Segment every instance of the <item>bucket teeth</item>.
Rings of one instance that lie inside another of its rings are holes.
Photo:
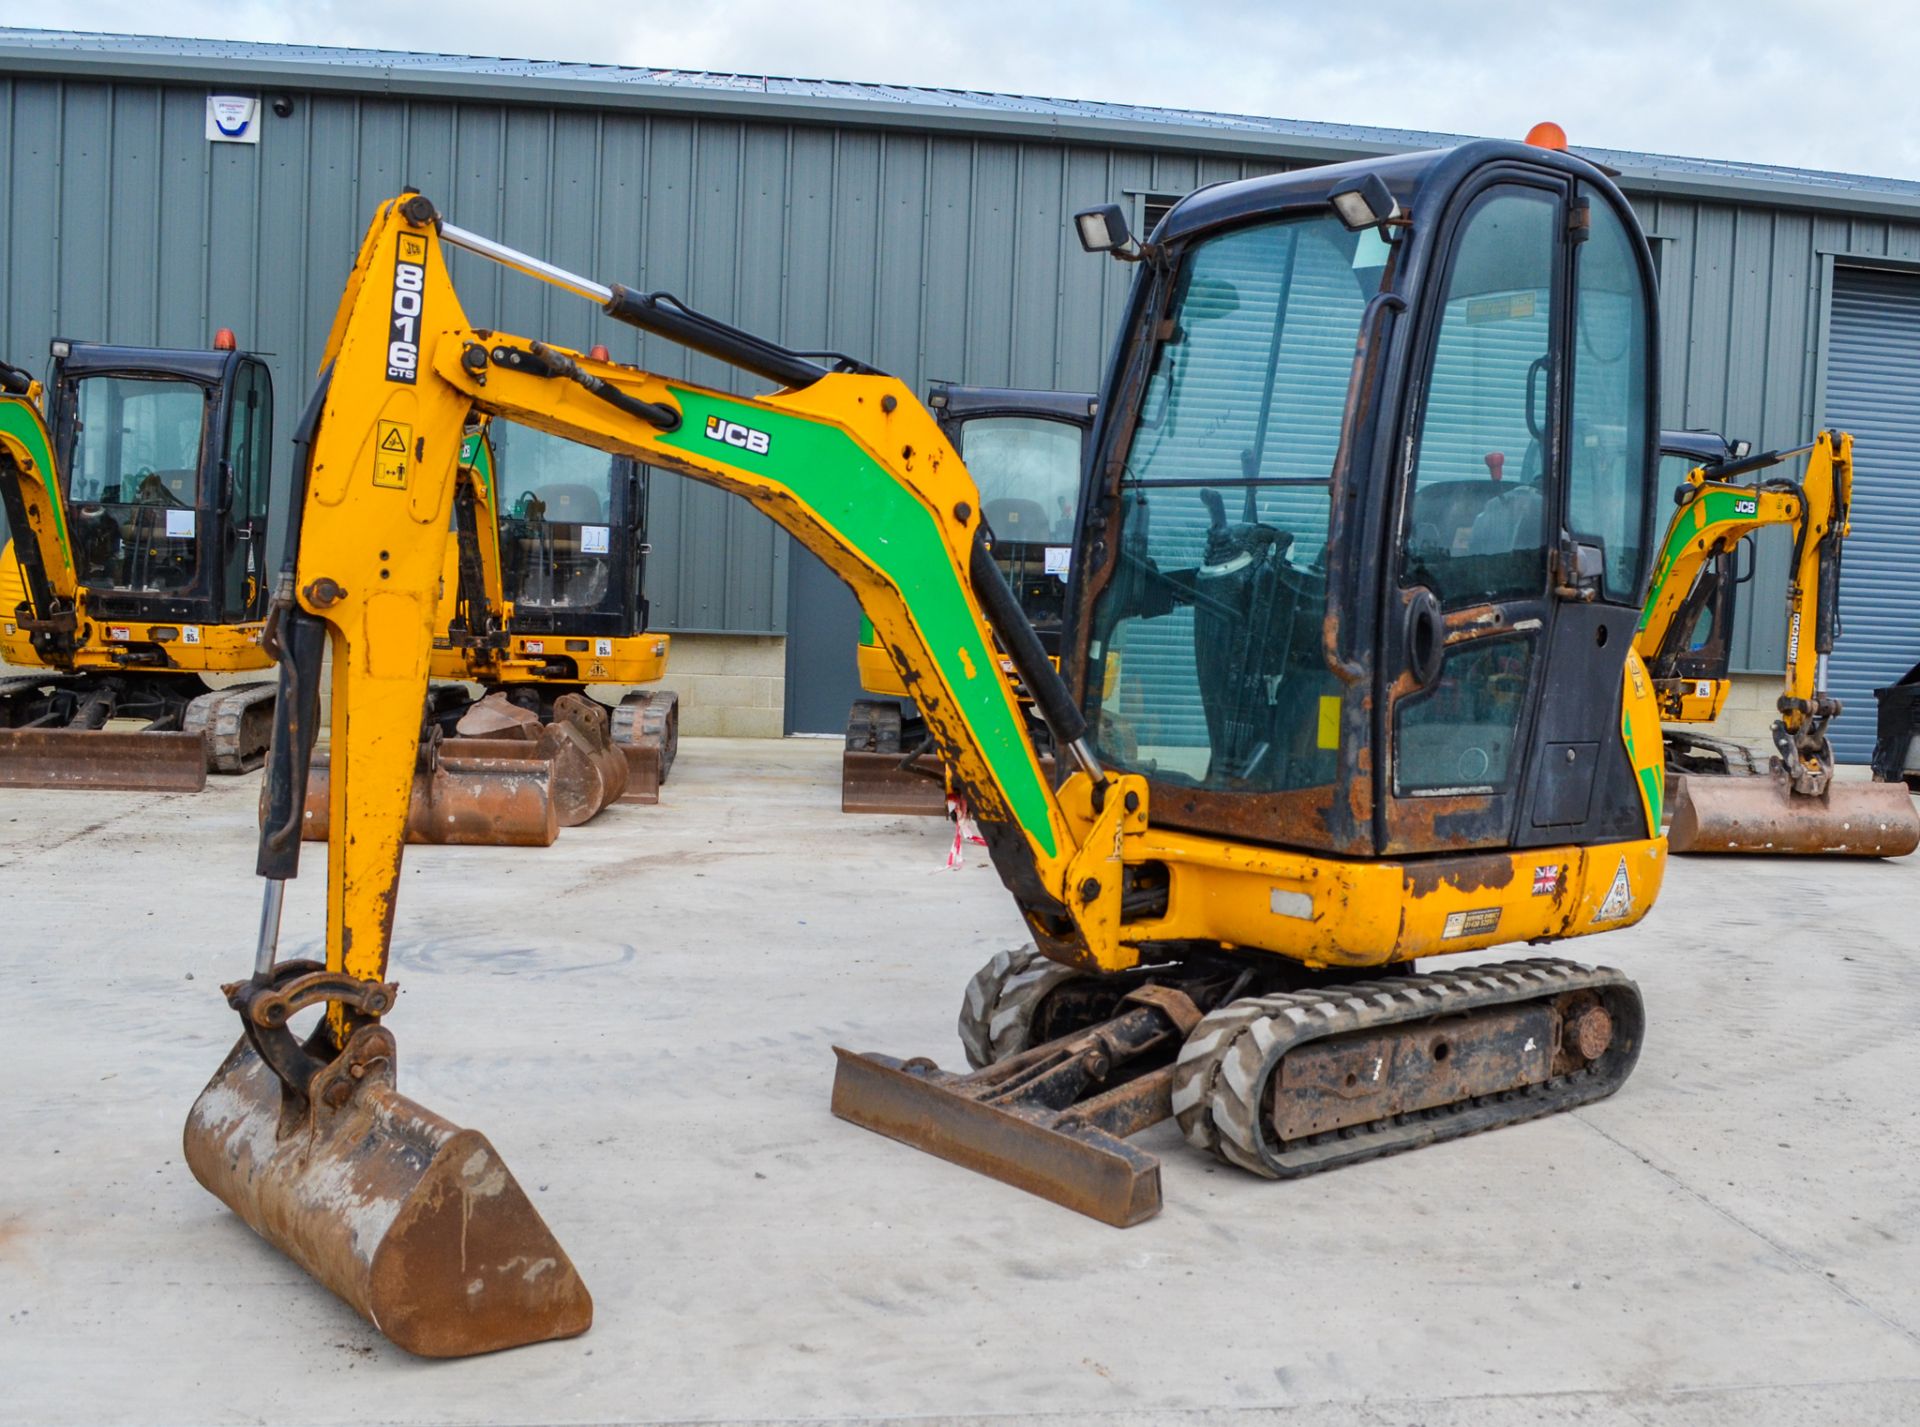
[[[592,1302],[573,1265],[486,1137],[455,1125],[396,1091],[393,1038],[383,1028],[367,1025],[353,1033],[345,1050],[311,1077],[304,1102],[284,1094],[278,1077],[242,1038],[193,1105],[184,1134],[185,1157],[196,1178],[262,1236],[317,1278],[399,1346],[424,1357],[464,1356],[579,1334],[591,1326]]]

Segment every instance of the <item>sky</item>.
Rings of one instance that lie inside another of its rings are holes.
[[[57,7],[0,0],[0,24],[603,62],[991,90],[1517,138],[1541,118],[1558,120],[1577,144],[1920,179],[1920,8],[1906,0],[1477,0],[1099,0],[620,0],[591,4],[575,0],[299,0],[65,0]]]

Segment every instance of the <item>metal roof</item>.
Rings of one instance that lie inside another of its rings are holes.
[[[1214,151],[1298,161],[1320,161],[1449,146],[1477,136],[982,91],[634,66],[270,43],[0,27],[0,72],[95,75],[260,88],[348,89],[393,94],[687,110],[766,120],[986,131],[1017,137]],[[1619,171],[1624,189],[1780,206],[1831,208],[1911,218],[1920,212],[1920,182],[1783,166],[1575,146],[1575,153]]]

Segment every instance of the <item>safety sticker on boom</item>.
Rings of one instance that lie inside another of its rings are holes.
[[[419,360],[419,343],[423,310],[425,238],[417,234],[401,233],[398,238],[391,307],[391,323],[386,374],[386,380],[408,384],[416,383]]]
[[[413,436],[411,424],[382,420],[377,423],[373,485],[403,490],[407,485]]]

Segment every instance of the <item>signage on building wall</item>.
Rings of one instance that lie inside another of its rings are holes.
[[[257,96],[209,95],[207,99],[205,134],[207,141],[257,144],[260,102]]]

